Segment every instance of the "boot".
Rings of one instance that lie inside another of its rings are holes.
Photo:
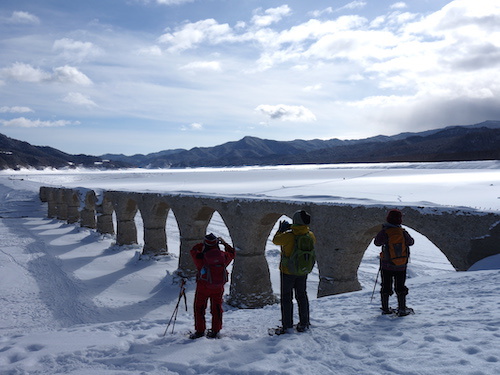
[[[390,314],[393,312],[391,308],[389,306],[389,299],[390,295],[388,294],[381,294],[381,300],[382,308],[381,306],[382,314]]]
[[[397,296],[398,302],[398,313],[397,311],[398,316],[405,316],[411,313],[411,310],[406,307],[406,295],[399,295]]]

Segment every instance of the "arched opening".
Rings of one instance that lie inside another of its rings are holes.
[[[266,248],[265,252],[267,263],[268,261],[272,287],[274,294],[279,296],[280,292],[280,275],[279,266],[281,259],[281,251],[280,246],[273,244],[272,240],[279,228],[279,223],[284,220],[285,220],[292,224],[292,219],[285,215],[280,216],[274,225],[266,242]],[[319,282],[319,269],[318,271],[317,263],[307,279],[307,290],[309,299],[316,299]],[[314,232],[313,227],[310,231]]]
[[[411,248],[410,259],[407,271],[407,277],[410,278],[422,276],[427,276],[450,272],[456,272],[454,268],[444,254],[426,237],[412,228],[402,225],[414,239],[415,243]],[[365,252],[358,270],[358,279],[361,284],[363,289],[373,289],[375,283],[375,279],[379,268],[379,261],[380,247],[374,246],[373,239]]]
[[[221,237],[232,246],[234,246],[233,242],[230,236],[229,231],[226,225],[218,211],[214,211],[210,220],[207,227],[206,234],[213,233],[216,237]],[[230,262],[232,263],[227,267],[227,271],[229,272],[230,278],[232,274],[232,270],[234,262]],[[225,293],[229,293],[230,284],[230,280],[225,286]],[[223,247],[221,244],[221,250]]]
[[[177,220],[173,211],[169,209],[166,220],[165,230],[166,230],[167,245],[168,253],[172,254],[178,257],[180,256],[180,232]]]
[[[141,249],[144,245],[144,223],[140,209],[139,211],[138,209],[134,217],[134,220],[137,231],[137,246],[138,244]]]

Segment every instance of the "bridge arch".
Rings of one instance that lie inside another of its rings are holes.
[[[101,199],[96,205],[97,230],[102,233],[114,233],[112,214],[116,213],[116,236],[118,245],[137,244],[137,229],[133,219],[139,209],[148,233],[144,248],[145,253],[158,254],[167,253],[165,229],[166,216],[171,209],[177,220],[180,238],[179,261],[179,274],[189,276],[193,275],[195,270],[189,252],[192,247],[203,239],[209,222],[216,210],[220,214],[228,230],[237,254],[233,267],[230,289],[229,302],[235,306],[253,308],[276,302],[271,286],[269,266],[265,254],[266,244],[277,220],[283,215],[291,217],[296,210],[304,209],[311,213],[312,218],[311,227],[317,238],[316,246],[319,276],[318,297],[359,290],[361,286],[356,275],[364,253],[384,220],[388,209],[396,207],[341,205],[337,204],[251,199],[109,191],[103,191]],[[404,224],[418,231],[431,240],[446,256],[458,271],[466,270],[475,262],[487,256],[500,253],[500,214],[463,209],[410,207],[397,207],[404,212]],[[41,187],[40,199],[48,202],[49,215],[57,208],[58,219],[68,220],[68,200],[59,188]]]

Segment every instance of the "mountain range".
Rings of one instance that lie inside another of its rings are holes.
[[[247,136],[239,140],[212,147],[196,147],[189,150],[183,149],[166,150],[145,155],[139,154],[128,156],[121,154],[107,154],[99,156],[81,155],[71,155],[50,147],[34,146],[28,143],[12,139],[0,134],[0,169],[18,169],[22,167],[42,168],[46,167],[61,168],[82,167],[103,169],[136,167],[145,168],[176,168],[256,165],[297,164],[316,164],[374,162],[424,162],[486,160],[500,160],[500,121],[486,121],[481,123],[467,126],[453,126],[416,133],[403,133],[392,136],[377,136],[360,140],[320,139],[308,140],[278,141]]]

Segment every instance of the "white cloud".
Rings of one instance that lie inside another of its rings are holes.
[[[200,123],[193,123],[187,126],[182,126],[181,129],[183,131],[187,131],[191,130],[194,131],[198,131],[203,130],[203,125]]]
[[[354,1],[353,1],[338,9],[338,10],[351,9],[359,9],[365,7],[367,3],[365,1],[361,1],[358,0]]]
[[[184,70],[197,71],[222,71],[221,67],[220,62],[216,61],[197,61],[185,65],[180,68],[180,69]]]
[[[255,110],[267,116],[273,120],[289,121],[296,122],[306,122],[315,121],[316,119],[315,115],[308,109],[303,106],[295,106],[280,104],[278,105],[259,105]]]
[[[309,14],[314,17],[319,17],[325,14],[332,14],[334,11],[332,7],[328,7],[322,10],[319,10],[311,11]]]
[[[16,62],[10,68],[6,68],[2,69],[3,74],[8,78],[16,81],[25,82],[41,82],[49,79],[51,75],[39,69],[35,68],[28,64]]]
[[[271,24],[279,22],[282,18],[290,14],[291,10],[288,5],[283,5],[276,8],[270,8],[265,10],[263,15],[254,15],[252,19],[252,23],[259,27],[266,27],[271,25]]]
[[[389,7],[392,9],[402,9],[407,8],[407,4],[404,2],[397,2],[393,4]]]
[[[40,23],[40,21],[38,17],[30,13],[22,11],[14,11],[11,17],[9,18],[8,18],[7,22],[13,24],[29,24],[36,25]]]
[[[77,92],[69,92],[63,99],[64,102],[81,106],[90,107],[95,107],[98,105],[93,101],[89,98],[89,97]]]
[[[101,50],[91,42],[76,41],[72,39],[66,38],[62,38],[64,39],[59,39],[54,42],[53,47],[53,51],[61,51],[61,56],[66,60],[70,61],[81,62],[87,59],[96,57],[101,54]]]
[[[142,49],[137,50],[137,54],[139,55],[146,56],[150,56],[157,57],[162,56],[162,51],[160,47],[156,45],[153,45],[153,46],[141,48]]]
[[[72,83],[85,86],[91,85],[92,81],[84,74],[74,67],[68,66],[59,67],[54,69],[54,73],[51,79],[63,83]]]
[[[4,107],[0,107],[0,113],[23,113],[34,112],[31,108],[27,107],[17,106],[12,107],[2,106]]]
[[[314,85],[306,86],[303,90],[307,92],[317,91],[322,89],[322,84],[318,84]]]
[[[40,127],[62,127],[68,125],[75,124],[79,124],[79,122],[74,122],[63,120],[52,121],[32,120],[22,117],[14,119],[10,120],[0,120],[0,121],[4,126],[9,127],[37,128]]]
[[[27,64],[16,62],[11,67],[2,69],[2,73],[8,78],[15,81],[24,82],[40,83],[41,82],[49,82],[72,83],[87,86],[93,82],[84,74],[74,67],[68,66],[58,67],[53,69],[53,73],[51,74]]]
[[[192,48],[206,42],[212,44],[217,44],[224,41],[231,41],[232,37],[232,31],[228,24],[220,24],[213,19],[207,19],[198,22],[186,24],[172,33],[166,33],[160,36],[159,42],[169,45],[168,50],[170,52],[177,52]]]

